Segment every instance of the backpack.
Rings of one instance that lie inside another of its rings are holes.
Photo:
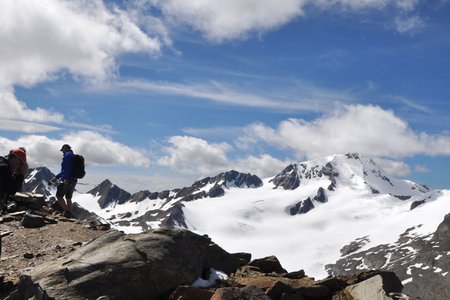
[[[86,174],[85,169],[84,157],[83,156],[78,154],[74,154],[74,163],[72,171],[72,176],[79,179],[83,178],[85,175]]]

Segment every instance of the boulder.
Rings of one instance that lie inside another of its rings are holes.
[[[258,268],[264,273],[287,273],[287,272],[281,265],[277,257],[273,256],[263,258],[254,260],[249,263],[250,266],[254,266]]]
[[[366,300],[391,300],[392,298],[388,296],[390,292],[391,293],[396,292],[401,292],[403,287],[400,281],[396,275],[392,272],[380,272],[379,274],[369,278],[363,281],[353,285],[346,287],[344,291],[347,296],[351,299]]]
[[[271,300],[270,296],[265,295],[264,291],[256,286],[251,285],[242,288],[230,287],[220,288],[215,292],[211,298],[211,300],[234,300],[238,299],[247,300]]]
[[[199,287],[184,286],[180,286],[169,296],[168,300],[210,300],[214,293],[211,291],[205,289],[197,288]]]
[[[45,221],[44,217],[41,216],[28,213],[26,213],[23,218],[22,222],[22,226],[26,228],[38,228],[44,226],[45,226]]]
[[[25,285],[29,287],[35,287],[33,291],[27,291],[27,295],[36,292],[36,285],[51,297],[58,299],[96,299],[102,295],[114,299],[154,299],[167,298],[173,290],[182,285],[190,285],[201,275],[203,270],[211,268],[218,270],[223,266],[222,262],[227,262],[238,267],[241,261],[225,251],[218,251],[217,246],[208,237],[195,234],[189,231],[177,229],[161,229],[138,234],[128,235],[112,230],[62,258],[42,264],[26,273],[32,280],[33,284],[26,283],[19,283],[19,289]],[[212,253],[220,257],[213,257]]]

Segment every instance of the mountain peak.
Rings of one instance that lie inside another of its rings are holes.
[[[115,185],[108,179],[106,179],[95,188],[87,192],[87,193],[91,194],[95,196],[100,196],[98,203],[101,208],[104,208],[112,204],[122,204],[126,202],[130,198],[131,194]]]
[[[400,198],[409,197],[413,195],[426,193],[430,190],[424,186],[422,186],[409,181],[397,179],[389,175],[371,158],[362,156],[358,153],[349,153],[345,154],[337,154],[289,165],[285,169],[269,181],[274,184],[274,188],[282,188],[286,190],[293,190],[304,184],[311,182],[323,181],[323,186],[330,191],[334,191],[338,186],[348,186],[359,189],[366,189],[375,194],[382,193],[391,194]]]

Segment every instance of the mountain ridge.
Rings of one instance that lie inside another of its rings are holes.
[[[417,251],[427,258],[430,254],[429,247],[420,247],[420,243],[407,244],[402,239],[426,240],[435,232],[450,209],[450,192],[443,190],[431,190],[423,185],[389,176],[371,159],[355,153],[329,156],[305,162],[293,163],[272,177],[261,179],[255,175],[231,171],[197,181],[189,187],[158,192],[142,191],[130,195],[127,200],[114,199],[101,209],[98,200],[105,194],[96,192],[75,195],[74,201],[106,219],[117,229],[130,233],[135,233],[164,226],[185,228],[196,233],[209,235],[229,252],[250,252],[256,257],[264,257],[275,254],[288,269],[295,270],[298,262],[308,262],[302,266],[311,276],[324,277],[333,272],[347,272],[346,268],[358,271],[365,267],[370,268],[371,264],[357,263],[356,258],[362,256],[373,257],[369,251],[378,251],[386,255],[403,247],[417,247]],[[420,277],[411,278],[410,273],[413,267],[402,267],[384,259],[384,264],[376,266],[397,269],[409,293],[416,295],[418,290],[428,291],[425,284],[419,283]],[[445,283],[450,282],[448,278],[449,263],[445,263],[438,275],[443,277]],[[111,187],[115,185],[108,181],[103,185]],[[380,257],[374,257],[375,261],[383,261]]]

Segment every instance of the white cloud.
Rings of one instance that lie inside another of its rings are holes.
[[[373,159],[379,167],[380,167],[389,174],[393,176],[400,177],[409,176],[411,173],[410,167],[405,163],[401,161],[394,160],[381,158],[373,158]]]
[[[311,2],[318,6],[323,8],[327,8],[335,6],[340,6],[340,7],[354,10],[369,9],[383,9],[389,6],[393,6],[398,8],[402,10],[408,11],[414,9],[418,4],[421,0],[311,0],[308,2]]]
[[[306,82],[296,82],[288,88],[281,88],[278,90],[266,91],[263,86],[256,91],[241,90],[241,88],[216,81],[212,81],[204,83],[182,83],[160,82],[144,80],[127,80],[129,81],[111,82],[91,87],[91,90],[112,92],[113,91],[124,93],[133,93],[137,91],[143,92],[173,95],[177,95],[205,100],[228,105],[251,107],[275,109],[282,111],[307,111],[312,112],[322,111],[341,101],[354,101],[354,96],[347,92],[329,90]]]
[[[292,162],[287,160],[283,161],[273,157],[268,154],[264,154],[257,156],[250,156],[242,159],[238,159],[234,164],[235,165],[233,168],[239,171],[246,173],[250,173],[256,175],[261,178],[265,178],[274,176],[277,174]]]
[[[92,131],[83,131],[79,132],[73,133],[67,135],[62,138],[62,141],[71,145],[74,149],[74,150],[84,154],[87,160],[96,165],[109,165],[113,164],[126,165],[138,167],[149,167],[150,163],[145,151],[140,149],[135,149],[120,143],[114,141],[108,137]]]
[[[408,33],[415,32],[425,27],[425,22],[420,17],[416,15],[411,15],[413,16],[400,16],[395,19],[395,26],[398,32],[403,33]]]
[[[213,0],[209,1],[199,0],[156,0],[151,2],[160,7],[167,20],[173,24],[186,24],[203,33],[206,38],[212,41],[219,42],[234,39],[245,38],[248,34],[269,31],[281,26],[305,14],[305,9],[310,6],[324,10],[333,10],[343,13],[348,11],[375,10],[389,9],[393,13],[411,13],[418,5],[421,0],[283,0],[283,5],[277,0],[231,0],[225,1]],[[402,30],[411,28],[408,26],[401,26]]]
[[[197,173],[201,175],[210,175],[218,172],[227,171],[230,164],[228,159],[226,153],[232,149],[230,145],[226,143],[211,143],[199,138],[187,136],[173,136],[168,139],[170,146],[163,149],[168,155],[161,157],[158,161],[159,165],[168,167],[179,172],[192,173]]]
[[[138,167],[148,167],[150,163],[146,153],[142,150],[134,149],[122,144],[113,141],[108,137],[95,132],[87,131],[82,131],[68,134],[58,139],[52,139],[48,137],[40,135],[29,135],[20,137],[15,140],[11,140],[4,137],[0,137],[0,153],[7,154],[11,149],[23,146],[27,149],[27,159],[30,167],[35,167],[44,166],[58,168],[61,161],[61,152],[59,151],[62,145],[66,143],[70,144],[75,152],[82,154],[85,158],[87,165],[122,165]]]
[[[64,118],[63,114],[44,109],[39,107],[34,109],[30,108],[23,102],[16,98],[14,94],[6,89],[0,89],[0,107],[2,108],[0,111],[0,130],[29,133],[42,133],[58,131],[62,129],[62,127],[68,127],[101,132],[110,133],[114,132],[110,126],[106,125],[91,125],[75,122],[70,122]]]
[[[286,23],[303,13],[304,0],[284,0],[282,5],[276,0],[236,0],[220,1],[214,0],[210,1],[198,0],[161,0],[156,2],[161,8],[166,17],[173,22],[180,23],[186,23],[190,25],[194,28],[204,33],[207,38],[213,41],[223,41],[241,37],[253,31],[264,31],[273,29]]]
[[[44,109],[40,108],[32,109],[28,108],[26,104],[18,100],[13,93],[8,91],[4,89],[0,89],[0,119],[20,120],[25,121],[46,122],[50,120],[57,123],[63,121],[64,118],[62,114],[58,113],[50,112]]]
[[[338,153],[358,152],[365,155],[377,157],[395,157],[400,158],[418,154],[433,155],[450,155],[450,136],[446,134],[438,135],[430,135],[426,133],[416,133],[408,125],[391,111],[387,111],[377,106],[352,105],[342,107],[334,112],[310,122],[300,119],[291,119],[281,122],[277,128],[269,127],[259,123],[251,125],[247,128],[247,133],[239,139],[241,144],[253,145],[262,142],[277,148],[291,150],[299,157],[306,157],[311,158]]]
[[[18,121],[6,119],[0,119],[0,130],[15,132],[36,133],[51,132],[60,130],[60,128],[54,126],[43,124],[28,122],[22,121]]]
[[[232,159],[227,154],[234,150],[228,143],[211,143],[205,140],[199,138],[188,136],[173,136],[167,140],[171,145],[163,150],[168,154],[157,161],[159,165],[168,167],[177,172],[189,174],[196,174],[200,176],[212,176],[222,172],[229,171],[233,169],[245,173],[251,173],[263,178],[275,175],[290,163],[290,161],[283,161],[273,157],[268,154],[264,154],[257,156],[250,155],[242,158]]]
[[[421,173],[429,173],[430,171],[430,170],[427,166],[423,165],[416,165],[414,169],[416,171],[414,172]]]
[[[128,16],[125,12],[115,8],[109,9],[99,0],[79,0],[69,1],[47,0],[15,0],[15,1],[0,1],[0,52],[0,84],[5,87],[10,87],[17,84],[24,85],[31,85],[48,80],[52,80],[60,72],[69,72],[73,75],[99,80],[108,77],[115,68],[115,58],[122,53],[142,51],[157,55],[160,51],[161,43],[158,38],[152,38],[145,34]]]

